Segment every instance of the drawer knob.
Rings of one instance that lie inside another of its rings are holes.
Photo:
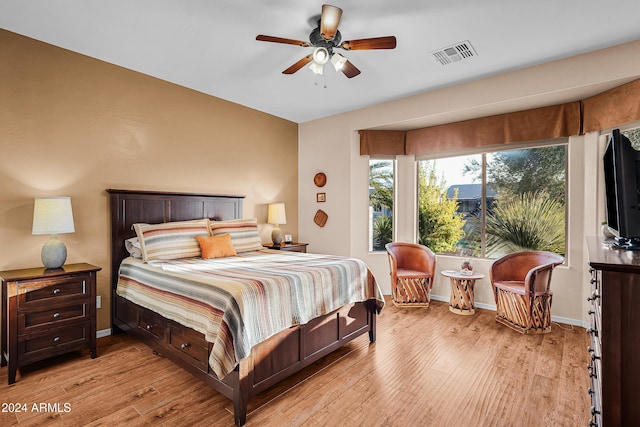
[[[57,336],[53,338],[53,342],[57,343],[58,342],[60,341],[60,337],[58,336]]]
[[[53,314],[53,318],[55,319],[59,318],[60,314],[60,313],[57,312]]]
[[[57,288],[53,290],[53,294],[56,295],[60,293],[61,292],[59,288]]]
[[[186,344],[181,344],[180,348],[184,350],[185,349],[189,347],[190,347],[190,343],[184,343]]]
[[[151,331],[153,329],[153,325],[149,324],[147,325],[146,326],[146,330]]]
[[[601,297],[598,294],[594,293],[586,299],[588,300],[586,301],[594,301],[599,298]]]

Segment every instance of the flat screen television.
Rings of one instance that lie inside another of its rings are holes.
[[[640,250],[640,151],[634,149],[629,139],[617,129],[612,132],[603,157],[607,224],[615,235],[616,245],[630,250]]]

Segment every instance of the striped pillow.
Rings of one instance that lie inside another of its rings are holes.
[[[195,236],[210,236],[209,225],[209,219],[201,219],[203,220],[171,222],[156,224],[143,224],[141,223],[133,225],[139,239],[144,261],[177,259],[201,256],[201,248]]]
[[[211,221],[210,224],[212,235],[217,236],[229,234],[234,248],[237,253],[252,251],[263,249],[262,243],[259,234],[257,224],[257,219],[241,219],[222,221]]]

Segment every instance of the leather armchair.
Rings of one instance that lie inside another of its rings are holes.
[[[390,268],[392,296],[394,305],[401,306],[429,307],[431,291],[435,272],[436,258],[434,253],[425,246],[417,244],[400,242],[386,244]]]
[[[558,254],[542,251],[528,251],[509,254],[495,261],[490,268],[490,279],[492,284],[496,306],[496,321],[505,325],[521,333],[547,333],[551,331],[551,314],[552,292],[550,288],[553,269],[564,262],[564,258]]]

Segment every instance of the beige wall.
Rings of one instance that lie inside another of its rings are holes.
[[[301,239],[312,243],[316,251],[355,256],[366,261],[386,294],[390,293],[389,271],[386,253],[369,253],[367,246],[368,188],[368,157],[360,156],[357,130],[375,128],[408,129],[451,122],[581,99],[640,77],[640,40],[600,51],[433,91],[355,111],[301,124],[299,132],[299,231]],[[556,269],[553,284],[554,296],[552,312],[556,320],[582,323],[586,317],[585,299],[589,291],[584,244],[585,236],[598,234],[603,214],[601,208],[593,208],[604,199],[602,193],[596,193],[597,174],[601,166],[597,133],[571,138],[569,142],[569,216],[567,265]],[[415,235],[415,160],[411,155],[398,158],[396,179],[400,184],[396,193],[396,240],[412,241]],[[480,307],[495,307],[488,280],[488,270],[492,260],[474,261],[475,269],[485,274],[487,278],[476,284],[476,301]],[[316,204],[312,176],[317,171],[324,171],[328,178],[326,203]],[[450,292],[449,280],[437,274],[433,291],[436,298],[448,301]],[[438,256],[437,270],[459,269],[461,259],[454,257]],[[323,229],[313,224],[313,215],[318,208],[325,210],[330,218]]]
[[[107,188],[237,194],[245,194],[244,217],[257,217],[260,224],[266,222],[266,204],[275,201],[286,202],[288,220],[282,231],[297,236],[297,124],[128,70],[0,30],[0,257],[0,270],[41,266],[40,249],[48,237],[30,235],[34,196],[70,195],[74,211],[76,233],[59,235],[68,247],[68,262],[89,262],[104,268],[98,275],[98,292],[102,297],[102,308],[98,312],[98,330],[109,328],[110,270]],[[263,242],[270,241],[269,225],[262,227]]]

